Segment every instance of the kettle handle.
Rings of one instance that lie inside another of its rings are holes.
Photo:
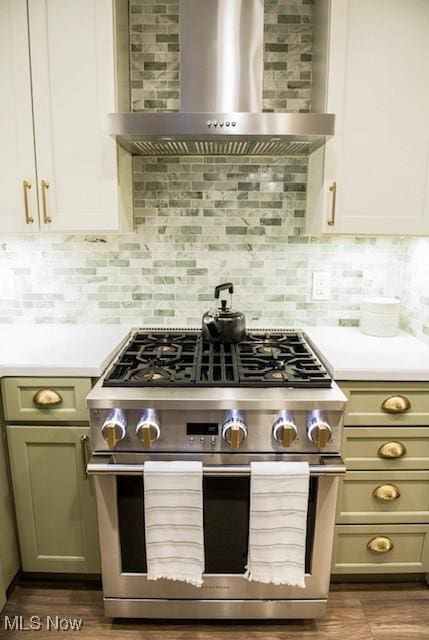
[[[205,324],[207,328],[211,338],[215,339],[219,338],[219,334],[217,325],[214,319],[210,317],[210,318],[207,319]]]
[[[227,289],[232,296],[233,292],[233,283],[229,282],[228,283],[224,283],[219,285],[215,287],[215,291],[214,295],[215,299],[219,299],[221,291]]]

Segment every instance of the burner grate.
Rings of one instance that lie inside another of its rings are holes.
[[[331,387],[331,379],[323,366],[300,333],[276,330],[260,332],[249,332],[245,340],[237,344],[218,344],[204,341],[199,332],[169,331],[137,332],[123,350],[106,375],[102,386],[111,387],[213,386],[282,387]]]

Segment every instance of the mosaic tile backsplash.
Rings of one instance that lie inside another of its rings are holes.
[[[399,240],[378,238],[311,239],[303,236],[306,175],[305,159],[285,158],[232,159],[208,157],[168,158],[136,158],[134,170],[137,233],[120,236],[86,237],[73,236],[50,239],[38,237],[4,239],[0,246],[0,268],[15,285],[15,295],[0,300],[2,321],[135,323],[181,325],[198,324],[202,313],[211,303],[214,286],[222,281],[232,280],[236,286],[235,305],[246,313],[250,325],[358,324],[360,298],[365,294],[400,295],[406,248]],[[310,299],[313,270],[329,270],[332,274],[332,299],[327,302],[315,302]]]
[[[179,0],[133,0],[130,7],[132,109],[136,111],[148,110],[157,111],[178,111],[180,107],[180,77]],[[264,52],[263,111],[310,111],[312,56],[312,19],[313,5],[312,0],[264,0]]]
[[[402,295],[412,276],[413,290],[403,295],[413,317],[403,314],[404,326],[424,337],[422,316],[428,317],[429,297],[424,280],[414,269],[427,269],[423,251],[411,243],[392,238],[305,238],[304,225],[307,162],[304,158],[168,158],[135,158],[134,165],[136,233],[118,236],[29,236],[0,237],[0,322],[119,323],[181,325],[198,325],[203,312],[211,303],[214,285],[231,279],[236,287],[235,306],[246,313],[249,326],[357,325],[362,295]],[[178,0],[133,0],[131,7],[131,47],[132,103],[134,109],[175,110],[179,109]],[[265,0],[265,43],[264,110],[309,110],[311,72],[312,0]],[[317,269],[332,272],[331,300],[324,302],[311,301],[312,273]]]
[[[429,344],[429,239],[415,239],[407,242],[407,252],[405,258],[402,296],[403,310],[403,328],[409,331]]]

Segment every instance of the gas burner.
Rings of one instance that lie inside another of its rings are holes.
[[[254,347],[253,352],[258,356],[268,357],[272,358],[276,358],[282,352],[280,348],[276,345],[271,343],[263,343],[262,345]]]
[[[156,365],[152,364],[148,364],[147,366],[139,366],[133,369],[131,369],[125,377],[124,380],[131,381],[140,382],[152,382],[169,381],[172,377],[172,373]]]
[[[307,343],[303,335],[297,332],[280,331],[264,332],[249,332],[244,340],[237,344],[216,344],[204,340],[198,331],[180,332],[165,331],[136,332],[104,378],[103,386],[110,387],[156,386],[247,387],[331,387],[331,380],[328,374]]]
[[[142,346],[136,359],[142,363],[146,363],[149,361],[153,361],[162,364],[167,364],[171,365],[175,362],[180,362],[182,355],[182,347],[175,343],[157,342],[159,343],[150,343]]]

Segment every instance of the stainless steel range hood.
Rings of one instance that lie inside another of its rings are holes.
[[[264,0],[180,0],[180,39],[181,111],[165,113],[153,112],[117,113],[109,115],[109,132],[116,136],[118,143],[134,155],[305,155],[323,144],[334,132],[334,115],[310,113],[262,113],[264,8]]]

